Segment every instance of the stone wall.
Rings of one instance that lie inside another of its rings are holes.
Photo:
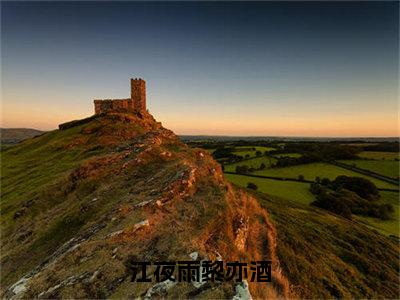
[[[112,111],[124,111],[122,110],[130,111],[134,111],[134,103],[131,99],[127,98],[129,99],[114,99],[98,100],[94,100],[95,111],[95,115],[103,112]]]
[[[95,114],[97,114],[112,111],[130,111],[140,113],[146,112],[146,96],[145,81],[141,79],[136,79],[131,79],[131,98],[125,99],[112,99],[98,100],[94,100]]]

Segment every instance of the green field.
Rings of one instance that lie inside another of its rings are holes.
[[[399,161],[391,160],[343,160],[339,162],[342,162],[350,165],[354,165],[359,168],[367,170],[386,176],[394,178],[398,178],[399,176]]]
[[[246,187],[249,182],[251,182],[257,185],[259,191],[269,195],[276,196],[283,198],[292,200],[301,203],[309,205],[314,199],[314,197],[309,190],[310,184],[306,183],[287,181],[283,181],[268,179],[261,178],[251,177],[240,175],[229,174],[225,174],[225,176],[228,180],[237,185],[244,187]]]
[[[225,177],[231,182],[239,186],[246,187],[249,182],[256,184],[258,188],[258,191],[269,195],[278,197],[303,204],[308,205],[315,200],[313,195],[309,190],[310,184],[306,183],[274,180],[270,179],[258,178],[241,175],[225,174]],[[354,219],[366,225],[375,229],[385,235],[393,235],[400,236],[399,231],[399,223],[400,219],[399,206],[399,193],[382,191],[380,192],[381,198],[378,202],[392,204],[395,210],[392,220],[385,221],[375,218],[354,215]]]
[[[253,172],[257,175],[271,176],[291,178],[298,178],[299,175],[303,175],[305,180],[315,180],[316,177],[334,179],[338,176],[342,175],[358,177],[362,177],[367,179],[375,183],[378,188],[388,188],[397,189],[397,186],[359,173],[338,167],[337,166],[325,163],[314,163],[310,164],[307,164],[288,167],[280,168],[274,168],[266,169]]]
[[[231,182],[239,186],[246,187],[249,182],[251,182],[257,185],[259,191],[268,195],[290,200],[299,203],[308,205],[315,200],[314,197],[309,190],[310,184],[308,183],[295,182],[291,181],[284,181],[262,178],[251,177],[242,175],[225,174],[225,177]],[[354,219],[366,225],[375,229],[385,235],[393,235],[400,236],[399,231],[400,231],[399,224],[400,219],[399,206],[399,194],[395,192],[388,192],[380,191],[381,198],[380,203],[389,203],[393,205],[395,211],[392,220],[385,221],[375,218],[359,216],[354,215]]]
[[[268,156],[260,156],[262,157],[257,157],[247,160],[244,161],[231,164],[224,165],[225,171],[230,172],[235,172],[236,166],[245,165],[250,166],[248,167],[259,168],[261,164],[262,163],[263,163],[267,166],[265,167],[269,167],[271,164],[276,162],[276,159]]]
[[[279,158],[283,157],[287,157],[298,158],[302,156],[300,153],[285,153],[281,154],[277,154],[272,156]]]
[[[261,152],[263,155],[265,151],[269,151],[276,150],[276,149],[271,147],[257,146],[237,146],[233,152],[234,152],[234,154],[243,156],[244,158],[247,154],[248,155],[251,157],[255,157],[256,155],[256,151],[261,151]],[[253,148],[256,150],[249,150]]]
[[[357,155],[362,158],[364,158],[378,160],[395,160],[396,158],[399,159],[400,157],[399,153],[391,152],[382,152],[368,151],[364,151]]]
[[[389,203],[393,205],[395,211],[393,220],[385,221],[375,218],[359,216],[355,216],[356,219],[365,224],[376,229],[383,234],[388,235],[393,235],[400,236],[399,231],[400,231],[399,224],[400,220],[399,209],[399,193],[391,192],[380,192],[381,198],[379,201],[382,203]]]

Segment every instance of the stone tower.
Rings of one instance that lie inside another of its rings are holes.
[[[136,79],[131,79],[131,99],[133,102],[133,106],[135,110],[136,111],[140,113],[142,112],[146,112],[146,94],[145,81],[141,79],[138,79],[134,78]]]
[[[138,78],[140,79],[134,78],[136,79],[131,79],[131,97],[126,99],[112,99],[98,100],[94,100],[95,114],[103,113],[111,111],[126,111],[135,112],[142,115],[146,113],[146,95],[145,80]]]

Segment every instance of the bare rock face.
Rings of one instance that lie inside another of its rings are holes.
[[[146,293],[144,297],[144,299],[153,299],[157,297],[164,297],[167,295],[168,291],[168,290],[177,285],[177,282],[175,281],[167,280],[156,284],[149,289]]]
[[[250,294],[248,282],[246,280],[236,285],[235,290],[236,290],[236,294],[233,296],[232,300],[252,300],[251,294]]]
[[[240,217],[236,220],[235,220],[237,224],[236,223],[237,228],[235,231],[236,236],[235,240],[235,244],[237,248],[241,251],[244,251],[246,247],[246,242],[248,235],[248,229],[249,231],[248,224],[248,219],[247,219],[243,217]]]
[[[221,168],[206,151],[190,148],[178,140],[174,133],[164,128],[148,112],[140,116],[128,113],[109,112],[65,126],[59,131],[38,138],[38,145],[45,145],[39,150],[45,153],[34,164],[51,165],[56,154],[63,169],[58,170],[48,182],[21,201],[34,200],[29,208],[15,219],[13,225],[5,228],[6,236],[2,250],[2,275],[6,280],[7,287],[1,295],[11,298],[59,298],[158,297],[187,298],[196,295],[229,299],[237,295],[251,299],[250,293],[257,298],[288,296],[287,282],[280,269],[276,252],[275,229],[269,221],[268,214],[252,197],[232,187],[224,178]],[[188,260],[188,253],[193,253],[192,259],[208,258],[214,260],[223,258],[227,261],[246,260],[273,260],[272,272],[273,282],[265,289],[260,290],[255,282],[238,287],[233,282],[215,286],[171,282],[131,283],[127,261],[133,257],[139,261],[173,261]],[[23,228],[30,228],[30,233],[22,244],[13,238]],[[35,180],[27,175],[26,180],[28,184]]]

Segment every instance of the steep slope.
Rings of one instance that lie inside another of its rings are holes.
[[[23,142],[2,152],[1,227],[1,284],[3,296],[17,298],[97,298],[150,296],[154,283],[131,283],[127,269],[130,259],[142,261],[171,261],[190,260],[189,253],[197,252],[200,258],[249,261],[272,259],[272,284],[248,283],[252,297],[286,297],[290,295],[289,284],[281,272],[276,252],[275,231],[269,220],[267,211],[261,208],[255,199],[244,192],[234,188],[224,180],[220,167],[205,151],[190,148],[178,141],[177,137],[147,114],[141,117],[125,113],[108,113],[63,125],[60,129]],[[202,297],[229,298],[235,294],[236,282],[199,287],[186,283],[181,283],[157,293],[174,298]]]
[[[261,204],[268,211],[277,231],[277,252],[283,271],[292,285],[294,291],[299,298],[314,299],[341,298],[370,299],[384,298],[389,299],[398,299],[400,295],[400,282],[399,277],[400,263],[399,259],[400,249],[398,240],[393,240],[359,223],[341,217],[309,205],[265,195],[261,193],[254,193]]]

